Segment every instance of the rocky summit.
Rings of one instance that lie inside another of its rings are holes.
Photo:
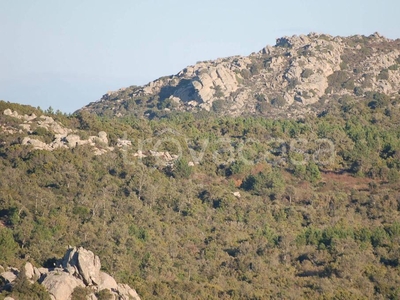
[[[155,118],[176,111],[187,111],[191,112],[210,111],[221,114],[234,116],[245,115],[256,115],[292,117],[298,117],[310,112],[321,111],[331,101],[335,101],[346,95],[361,101],[368,92],[374,91],[391,96],[398,93],[400,86],[400,40],[390,40],[377,33],[369,36],[334,37],[329,35],[312,33],[307,35],[278,38],[274,46],[267,46],[260,51],[246,56],[235,56],[208,61],[203,61],[187,67],[175,75],[163,77],[143,86],[132,86],[105,94],[99,101],[91,103],[82,109],[101,115],[114,116],[134,115]]]

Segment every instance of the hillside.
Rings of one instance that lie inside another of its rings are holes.
[[[144,86],[133,86],[105,94],[100,100],[89,104],[84,110],[107,116],[126,116],[133,115],[138,117],[159,118],[177,111],[197,112],[210,111],[220,114],[234,116],[261,115],[271,117],[301,117],[309,113],[317,113],[323,110],[329,102],[335,102],[345,95],[361,102],[369,92],[377,92],[390,96],[397,95],[400,88],[400,40],[390,40],[376,33],[370,36],[332,37],[327,34],[313,34],[279,38],[274,46],[267,46],[259,52],[246,56],[235,56],[197,63],[184,69],[177,74],[160,78]]]
[[[258,116],[220,116],[212,111],[199,114],[179,112],[156,119],[139,118],[131,115],[117,118],[91,114],[84,110],[70,116],[0,101],[0,265],[6,270],[10,267],[21,269],[29,263],[36,267],[50,268],[63,257],[69,244],[93,251],[101,260],[101,271],[111,275],[118,282],[134,288],[142,299],[398,299],[400,295],[399,243],[400,235],[400,97],[373,90],[364,93],[363,102],[340,88],[336,101],[327,101],[322,113],[305,115],[300,119]],[[0,299],[10,296],[16,299],[43,299],[44,290],[20,277],[11,289],[1,291]],[[94,294],[93,286],[83,287],[76,294]],[[0,286],[6,281],[0,275]]]

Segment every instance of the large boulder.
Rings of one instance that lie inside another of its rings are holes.
[[[108,142],[107,133],[103,131],[100,131],[98,135],[98,139],[100,142],[105,144],[108,145]]]
[[[78,135],[72,134],[65,137],[66,142],[67,142],[69,147],[72,148],[76,147],[79,143],[80,141],[80,137]]]
[[[100,284],[100,270],[101,266],[99,257],[94,255],[91,251],[82,248],[78,248],[78,268],[79,272],[83,279],[86,284],[89,285],[93,283],[96,284]]]
[[[13,283],[16,279],[18,275],[18,272],[12,271],[8,271],[1,273],[0,276],[1,277],[8,283]]]
[[[52,297],[52,300],[69,300],[75,288],[79,286],[81,287],[85,287],[83,282],[77,278],[66,272],[58,271],[52,271],[47,274],[45,279],[43,280],[42,285],[45,287]]]
[[[23,118],[24,119],[27,121],[31,121],[37,118],[37,116],[33,113],[29,115],[24,115]]]
[[[42,274],[39,270],[38,268],[34,267],[33,266],[34,275],[34,279],[40,279],[42,275]]]
[[[27,262],[23,268],[23,271],[25,275],[28,280],[32,280],[35,276],[35,273],[33,265],[29,262]]]
[[[41,141],[36,139],[32,139],[29,137],[25,137],[22,142],[22,145],[32,145],[34,149],[41,150],[48,150],[49,148],[49,146],[45,143]]]
[[[7,109],[5,110],[4,111],[4,115],[6,115],[11,116],[13,113],[11,109]]]
[[[122,300],[140,300],[140,298],[136,291],[126,284],[119,284],[118,287],[118,291],[119,299]]]
[[[44,286],[50,295],[52,300],[70,300],[75,288],[80,287],[86,288],[90,291],[90,295],[85,298],[88,300],[98,300],[94,293],[107,290],[114,300],[141,300],[136,291],[126,284],[118,284],[113,277],[106,273],[100,271],[101,266],[99,257],[95,255],[90,251],[83,248],[69,247],[62,260],[55,264],[53,268],[37,268],[28,262],[24,265],[21,271],[32,284],[35,280]],[[6,270],[0,266],[0,275],[3,279],[1,280],[6,288],[11,288],[18,276],[20,270],[13,268],[8,268]],[[0,287],[0,290],[5,287]]]
[[[118,285],[114,278],[107,274],[108,273],[100,272],[100,282],[98,286],[99,291],[100,290],[107,289],[111,291],[117,291],[118,289]]]
[[[86,285],[98,285],[101,281],[100,274],[100,270],[101,266],[99,257],[94,255],[92,252],[81,247],[77,249],[73,248],[68,249],[62,261],[62,266],[67,272],[80,278],[81,278]]]

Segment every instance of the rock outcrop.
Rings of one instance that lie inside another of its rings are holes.
[[[390,95],[396,94],[400,87],[400,41],[387,39],[376,33],[370,36],[333,37],[329,35],[310,33],[312,34],[279,38],[274,46],[267,46],[260,51],[245,57],[235,56],[209,61],[199,62],[182,70],[178,74],[158,79],[142,87],[134,86],[107,93],[98,101],[90,104],[83,109],[100,114],[120,116],[130,114],[141,116],[153,117],[157,112],[213,110],[226,115],[257,114],[269,115],[278,112],[286,115],[303,113],[309,110],[309,106],[330,97],[333,93],[354,95],[354,88],[361,88],[365,92],[372,90]],[[334,91],[335,84],[340,84],[341,91]],[[341,82],[335,82],[335,78],[340,78]]]
[[[20,124],[18,129],[13,127],[3,128],[2,133],[12,134],[21,133],[33,133],[30,131],[31,125],[36,128],[38,126],[43,128],[50,133],[54,134],[54,140],[49,143],[44,142],[35,135],[33,134],[26,136],[22,139],[21,144],[25,146],[31,146],[33,150],[53,151],[57,149],[72,149],[79,146],[88,145],[92,147],[94,155],[100,155],[119,149],[122,151],[130,150],[133,148],[132,141],[124,139],[118,139],[116,143],[116,147],[110,147],[107,133],[103,131],[100,131],[97,136],[90,136],[86,139],[82,139],[77,132],[64,127],[52,118],[47,116],[42,116],[38,119],[43,120],[36,123],[36,117],[32,118],[33,114],[29,116],[26,115],[21,117],[18,112],[7,109],[3,112],[3,114],[21,120],[29,118],[29,124],[24,123]],[[149,150],[145,152],[139,150],[131,156],[139,159],[151,156],[155,158],[160,165],[168,166],[172,166],[179,156],[175,154],[171,154],[167,151],[155,151]]]
[[[41,284],[46,288],[51,296],[55,300],[69,300],[75,288],[79,286],[81,287],[85,287],[83,282],[72,275],[68,273],[59,271],[55,271],[48,273],[44,279]]]
[[[62,262],[61,266],[71,274],[76,276],[80,278],[86,285],[97,285],[101,282],[100,277],[100,270],[101,266],[99,257],[94,255],[93,252],[87,250],[83,248],[71,248],[67,250]]]
[[[15,270],[11,269],[9,270],[4,272],[0,274],[0,276],[4,279],[6,283],[11,283],[15,281],[19,273],[19,271],[14,269]]]
[[[61,148],[69,149],[74,148],[77,146],[86,145],[90,145],[93,149],[95,155],[101,155],[115,149],[109,146],[109,141],[107,137],[107,133],[103,131],[99,132],[98,136],[91,136],[87,139],[83,139],[73,130],[65,127],[60,123],[56,121],[51,117],[43,115],[38,118],[35,114],[27,115],[19,115],[19,113],[10,109],[6,109],[3,114],[20,120],[24,123],[19,124],[19,128],[7,128],[2,126],[4,131],[10,134],[21,133],[27,132],[25,133],[31,134],[22,139],[22,145],[30,145],[35,150],[41,150],[52,151]],[[32,133],[33,128],[42,128],[54,135],[53,141],[49,143],[44,142],[36,137],[38,136],[33,134]]]
[[[113,277],[104,272],[100,271],[101,265],[99,257],[92,252],[81,247],[70,247],[66,252],[63,258],[57,263],[55,268],[51,269],[34,267],[31,263],[27,262],[22,269],[25,277],[32,282],[37,281],[44,286],[49,293],[52,300],[70,300],[72,294],[77,287],[86,288],[89,292],[87,299],[97,300],[96,293],[104,290],[108,290],[115,300],[141,300],[137,292],[128,285],[124,284],[118,284]],[[11,287],[18,277],[21,271],[10,267],[7,271],[3,271],[0,275],[7,286]]]

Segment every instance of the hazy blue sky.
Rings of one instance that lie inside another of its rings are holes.
[[[0,0],[0,99],[46,108],[51,107],[67,112],[71,112],[99,98],[108,91],[135,84],[140,85],[165,75],[175,74],[185,67],[198,61],[239,54],[246,55],[259,50],[268,44],[274,45],[275,39],[281,36],[314,32],[345,36],[356,34],[370,35],[376,31],[392,39],[400,38],[400,0],[348,0],[344,1],[306,0],[269,1],[265,0],[212,0],[195,1],[185,0],[62,0]]]

